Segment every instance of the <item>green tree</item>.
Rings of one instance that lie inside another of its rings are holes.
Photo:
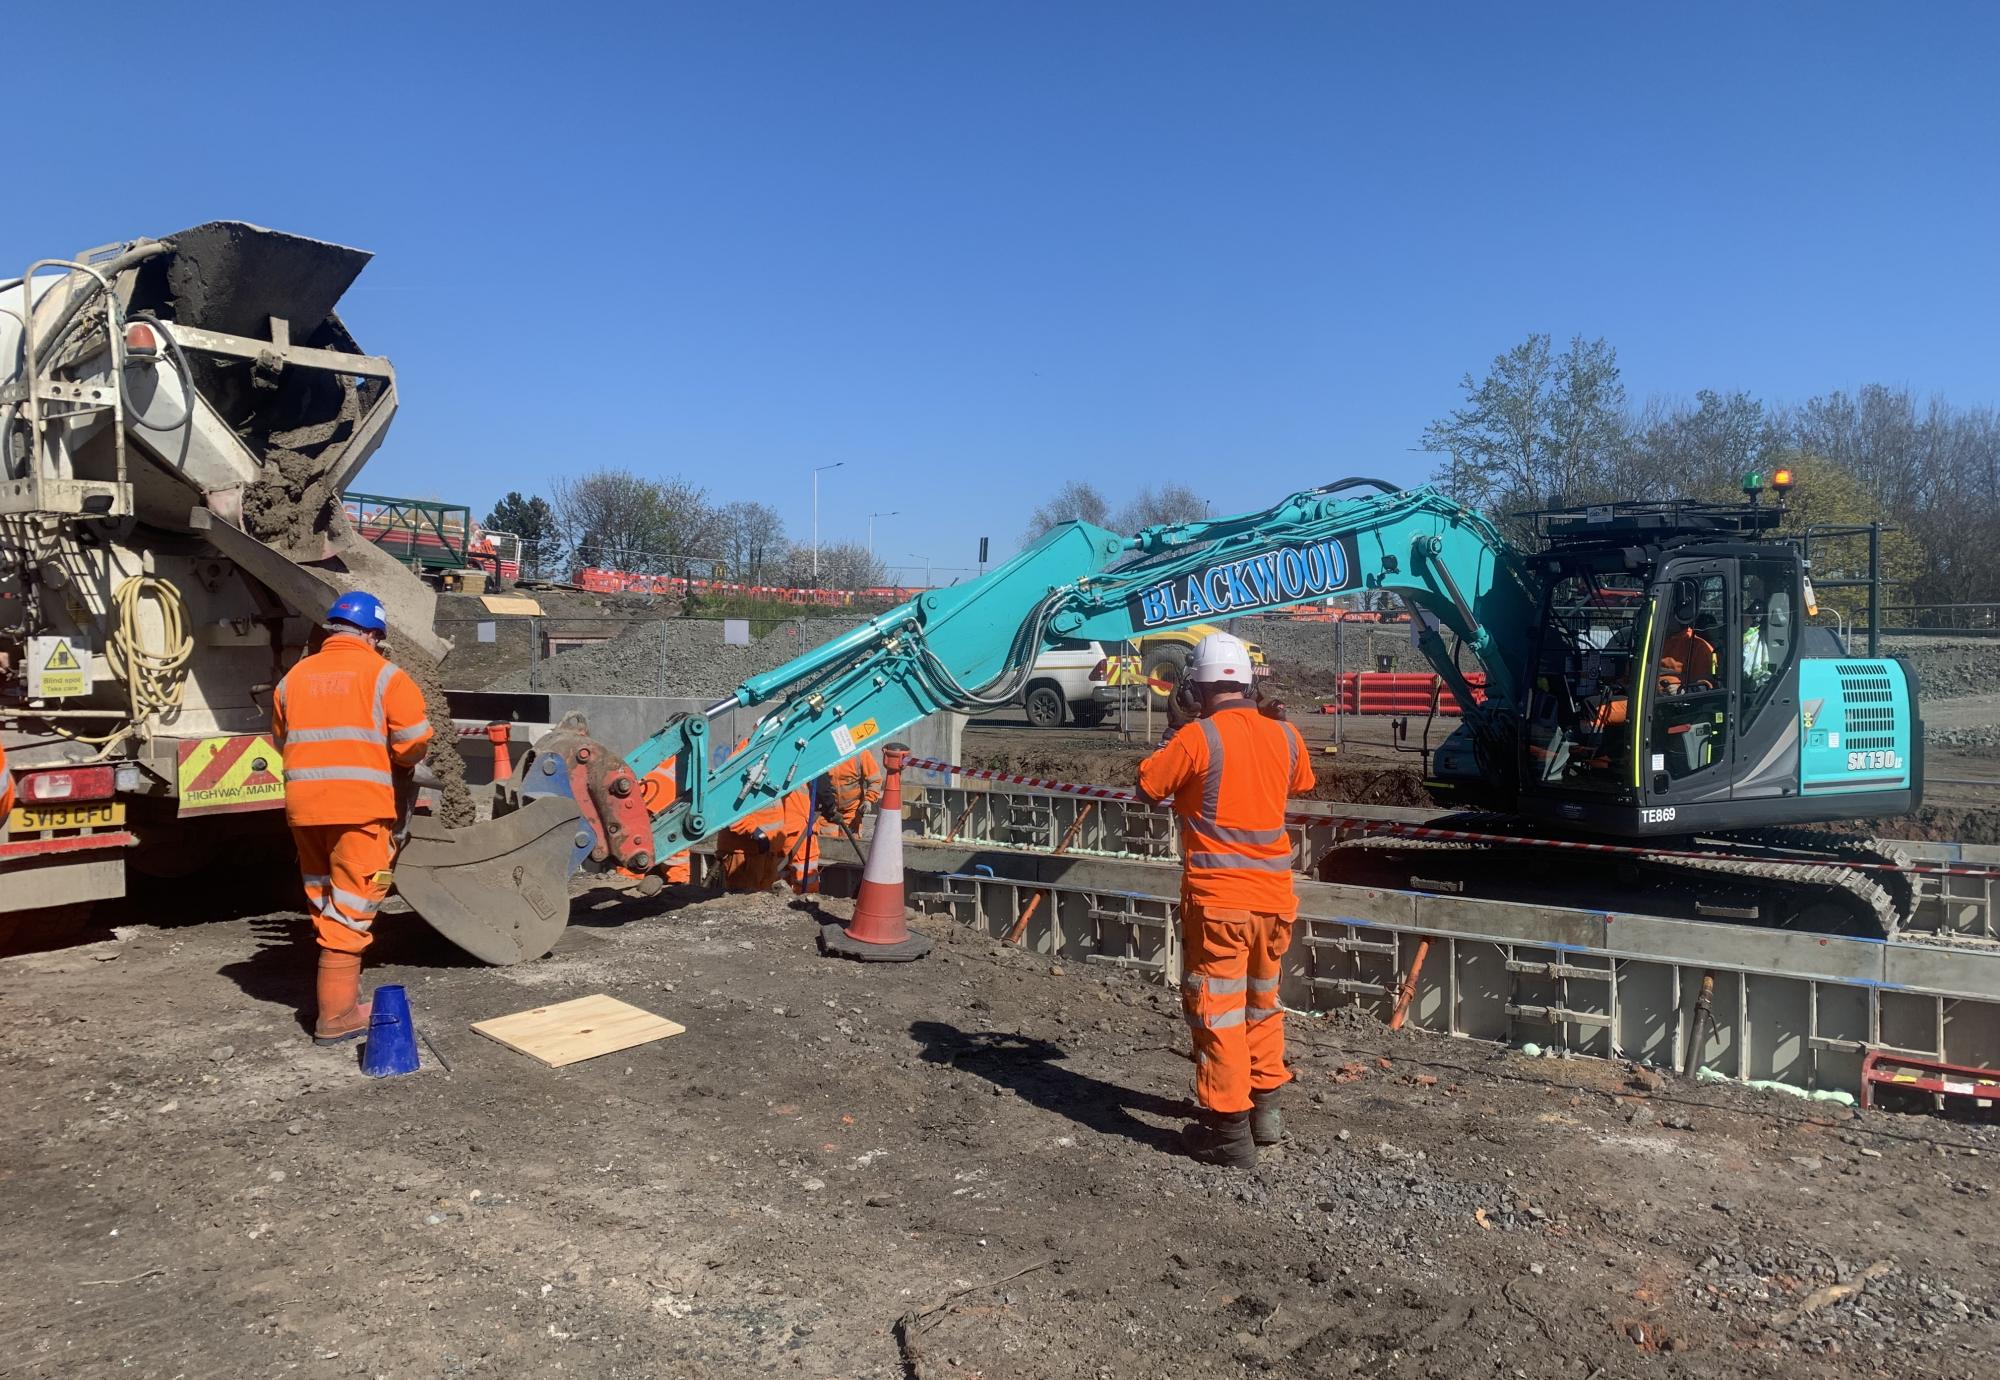
[[[493,507],[482,524],[488,532],[511,534],[518,539],[521,574],[530,578],[543,578],[559,569],[561,552],[554,511],[546,500],[538,496],[525,496],[517,491],[510,491]]]
[[[1427,427],[1422,437],[1424,450],[1448,457],[1436,478],[1453,496],[1490,513],[1584,502],[1617,496],[1624,485],[1623,463],[1629,450],[1625,392],[1613,347],[1605,341],[1575,337],[1561,354],[1554,353],[1550,335],[1537,333],[1494,359],[1484,379],[1467,373],[1460,382],[1466,404]]]
[[[1770,467],[1790,466],[1795,483],[1786,500],[1781,534],[1803,537],[1808,528],[1831,524],[1862,526],[1890,518],[1862,480],[1843,464],[1807,453],[1783,449],[1768,456]],[[1848,627],[1865,618],[1868,595],[1866,588],[1832,588],[1834,580],[1867,578],[1867,544],[1865,536],[1835,539],[1815,537],[1812,546],[1813,571],[1821,616],[1818,621],[1832,625],[1844,621]],[[1909,591],[1925,574],[1930,564],[1918,536],[1901,526],[1894,526],[1880,537],[1880,564],[1885,586],[1882,598],[1884,605],[1909,603]],[[1719,500],[1741,497],[1740,486],[1708,495]]]

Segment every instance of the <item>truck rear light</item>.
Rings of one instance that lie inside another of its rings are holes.
[[[157,355],[159,348],[159,335],[149,323],[136,321],[128,324],[125,330],[125,346],[128,357],[141,358],[151,358]]]
[[[1101,683],[1108,680],[1110,663],[1108,658],[1101,658],[1092,669],[1088,678],[1093,682]]]
[[[115,771],[112,765],[95,766],[27,772],[21,773],[19,795],[22,803],[40,803],[62,801],[92,801],[112,799],[115,789]]]

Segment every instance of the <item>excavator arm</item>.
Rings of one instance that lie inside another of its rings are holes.
[[[570,724],[536,746],[502,790],[492,824],[416,837],[396,869],[405,897],[452,938],[489,962],[539,956],[567,923],[547,913],[568,882],[548,875],[567,852],[569,869],[592,864],[642,871],[800,788],[854,753],[935,712],[997,709],[1015,702],[1038,655],[1058,640],[1124,641],[1162,628],[1264,613],[1363,588],[1393,592],[1424,614],[1419,646],[1464,705],[1465,723],[1490,771],[1509,776],[1536,607],[1520,558],[1486,519],[1432,489],[1398,490],[1374,480],[1351,479],[1294,495],[1262,512],[1119,534],[1084,523],[1067,523],[980,579],[921,595],[768,673],[747,680],[704,713],[678,716],[621,761]],[[673,805],[647,819],[635,785],[670,761],[677,788]],[[711,742],[712,723],[739,707],[769,707],[741,746]],[[1477,704],[1440,630],[1451,633],[1486,671],[1485,700]],[[546,841],[497,850],[470,837],[485,830]],[[549,824],[538,831],[512,815],[533,809]],[[504,942],[468,943],[490,931],[504,931]]]

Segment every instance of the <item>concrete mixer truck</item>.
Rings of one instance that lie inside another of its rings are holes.
[[[388,604],[392,636],[407,661],[435,660],[448,648],[432,632],[434,595],[402,565],[351,531],[339,497],[379,445],[397,408],[396,376],[388,361],[362,352],[333,308],[371,256],[360,250],[223,220],[34,263],[0,287],[0,740],[17,783],[17,806],[0,825],[0,928],[127,892],[136,876],[184,876],[250,836],[281,837],[282,763],[268,735],[271,690],[332,598],[362,583]]]

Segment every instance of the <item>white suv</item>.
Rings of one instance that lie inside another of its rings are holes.
[[[1035,662],[1021,698],[1029,723],[1037,727],[1059,727],[1067,721],[1081,727],[1094,727],[1104,720],[1128,689],[1105,683],[1110,659],[1101,644],[1094,642],[1068,642],[1045,652]]]

